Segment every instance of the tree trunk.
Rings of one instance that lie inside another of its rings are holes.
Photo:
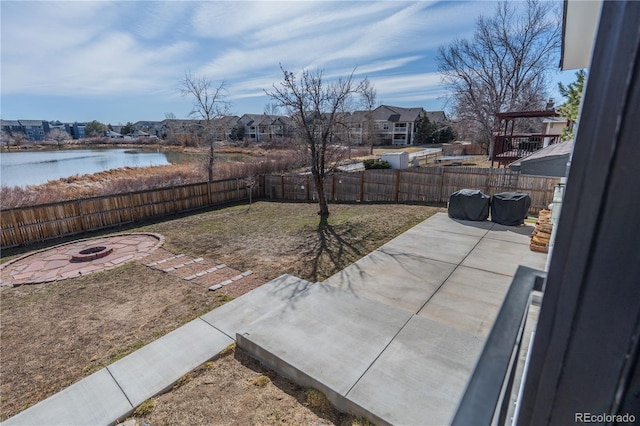
[[[314,174],[314,180],[318,196],[319,209],[318,213],[321,217],[321,221],[326,220],[330,214],[328,204],[324,190],[324,179],[320,175]]]
[[[212,142],[211,140],[210,145],[208,160],[208,181],[211,182],[213,181],[213,171],[214,155],[214,151],[213,140]]]

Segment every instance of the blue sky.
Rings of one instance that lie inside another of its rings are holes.
[[[3,119],[36,119],[70,121],[98,121],[114,124],[143,120],[163,120],[166,112],[185,119],[191,109],[191,100],[180,95],[180,82],[186,70],[217,83],[226,80],[227,94],[234,114],[262,113],[270,98],[263,93],[281,80],[280,63],[290,71],[323,69],[328,79],[346,75],[356,67],[356,78],[368,77],[377,89],[378,103],[435,110],[446,109],[446,90],[441,84],[434,59],[438,48],[457,38],[470,38],[473,33],[475,20],[480,14],[493,15],[494,3],[489,1],[351,2],[248,2],[226,1],[204,2],[180,1],[56,1],[38,2],[1,0],[1,95],[0,114]],[[572,72],[557,73],[557,79],[566,83],[574,80]]]

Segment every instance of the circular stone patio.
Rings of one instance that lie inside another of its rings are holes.
[[[159,248],[164,242],[164,238],[161,234],[147,233],[128,233],[111,236],[86,239],[67,243],[27,254],[0,265],[0,285],[9,286],[15,286],[55,281],[79,276],[114,268],[130,261],[141,259]]]

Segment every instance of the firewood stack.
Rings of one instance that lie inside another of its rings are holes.
[[[530,246],[530,250],[538,252],[548,253],[548,248],[551,237],[552,229],[553,225],[551,223],[551,212],[548,210],[541,210],[539,213],[538,219],[536,223],[535,228],[532,234]]]

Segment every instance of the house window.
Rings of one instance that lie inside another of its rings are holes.
[[[395,128],[406,128],[406,123],[395,123]]]
[[[389,130],[389,123],[385,123],[387,122],[383,123],[383,130]]]

